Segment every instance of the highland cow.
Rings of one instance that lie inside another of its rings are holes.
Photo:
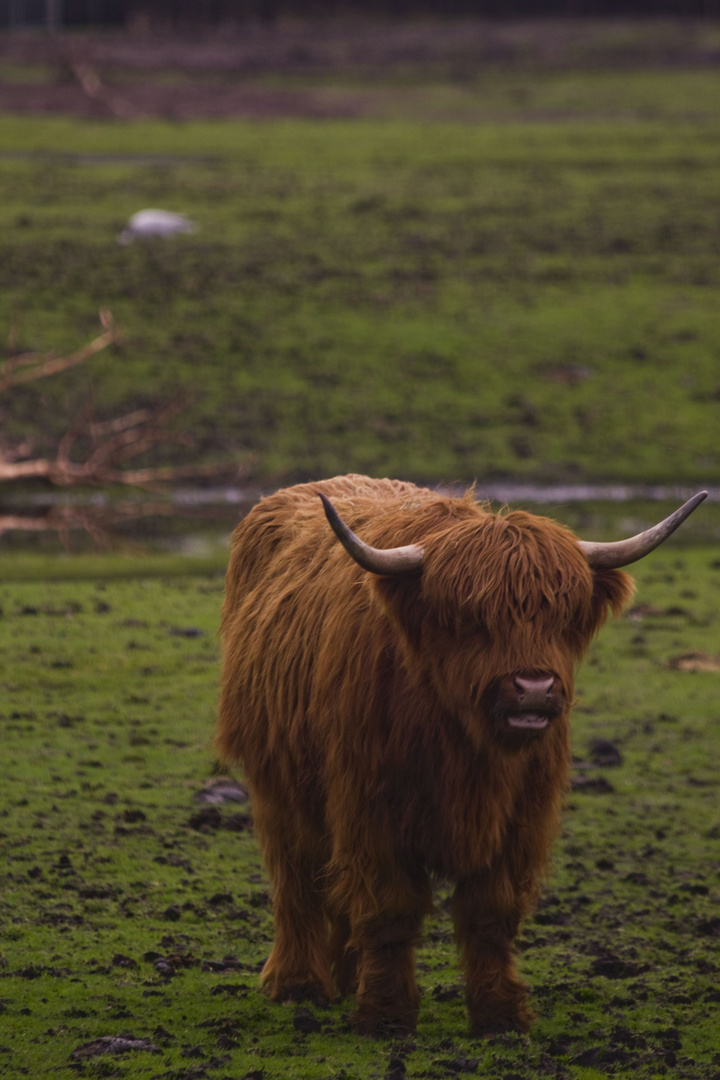
[[[419,1003],[413,953],[437,878],[453,883],[452,916],[465,979],[471,1030],[476,1034],[528,1028],[532,1018],[526,987],[515,970],[513,943],[522,920],[534,904],[570,771],[569,720],[575,668],[609,613],[618,614],[632,597],[632,579],[620,569],[656,548],[706,496],[701,492],[665,521],[634,538],[613,544],[586,543],[554,521],[518,511],[495,514],[468,495],[453,499],[407,483],[350,476],[288,488],[262,500],[236,528],[223,608],[224,664],[217,744],[224,759],[242,763],[251,793],[255,823],[273,888],[275,942],[261,979],[273,1001],[330,999],[355,992],[353,1028],[367,1034],[415,1029]]]

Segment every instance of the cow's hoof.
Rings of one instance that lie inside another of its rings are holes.
[[[526,1009],[516,1014],[506,1016],[486,1016],[472,1021],[470,1027],[471,1036],[477,1038],[485,1038],[509,1032],[527,1033],[535,1018],[531,1010]]]
[[[355,1033],[379,1039],[390,1039],[408,1036],[415,1033],[416,1025],[416,1017],[392,1017],[385,1014],[379,1014],[358,1008],[350,1015],[349,1022],[350,1027]]]
[[[290,1003],[309,1002],[318,1007],[325,1008],[329,1006],[330,999],[325,989],[319,984],[308,981],[303,983],[275,984],[268,988],[268,995],[272,1001],[285,1004]]]

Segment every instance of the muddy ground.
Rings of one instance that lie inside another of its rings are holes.
[[[348,1028],[349,1000],[328,1008],[270,1005],[259,991],[258,973],[272,942],[271,901],[240,776],[221,778],[211,747],[218,661],[216,635],[223,576],[142,577],[143,564],[126,580],[117,561],[85,559],[88,580],[61,580],[68,560],[55,560],[53,580],[8,582],[14,562],[6,558],[1,569],[0,844],[4,880],[0,904],[0,1071],[4,1077],[64,1075],[230,1080],[243,1077],[357,1080],[477,1076],[508,1080],[528,1077],[719,1080],[718,1018],[720,957],[717,696],[720,644],[715,598],[720,587],[717,553],[699,550],[664,559],[656,555],[641,571],[641,600],[620,623],[605,630],[579,680],[574,723],[575,771],[550,880],[519,941],[521,971],[530,983],[538,1021],[531,1034],[470,1039],[444,887],[439,888],[417,957],[422,999],[417,1036],[400,1040],[359,1039]]]
[[[258,991],[258,973],[272,941],[271,901],[253,833],[250,809],[237,786],[222,802],[211,743],[218,669],[216,630],[222,594],[222,576],[146,577],[130,564],[113,578],[93,559],[69,582],[67,562],[57,561],[46,579],[14,580],[11,557],[0,564],[0,821],[0,1073],[9,1077],[49,1076],[347,1080],[480,1076],[501,1080],[529,1077],[719,1080],[720,869],[718,792],[719,564],[716,550],[656,556],[640,568],[641,592],[635,609],[602,636],[580,677],[574,721],[576,769],[549,882],[518,944],[539,1020],[531,1035],[470,1040],[444,890],[438,890],[436,915],[427,921],[418,957],[422,1004],[417,1037],[393,1042],[358,1039],[347,1028],[348,1001],[325,1009],[271,1006]],[[199,41],[135,34],[46,39],[38,34],[1,39],[0,111],[64,112],[95,117],[257,115],[362,115],[385,94],[386,60],[418,70],[452,70],[459,81],[484,62],[527,63],[530,49],[549,66],[595,57],[597,63],[634,63],[641,46],[656,64],[713,63],[718,53],[711,36],[692,27],[658,28],[644,39],[608,25],[602,48],[583,26],[537,31],[474,27],[337,35],[287,29]],[[296,85],[271,85],[277,70]]]
[[[439,23],[372,24],[329,21],[309,24],[227,26],[218,31],[112,31],[101,33],[65,33],[52,37],[40,32],[21,32],[0,36],[0,111],[23,114],[60,113],[89,117],[194,119],[204,117],[357,117],[383,113],[389,95],[441,80],[463,87],[483,73],[498,71],[556,71],[715,66],[720,58],[720,32],[708,21],[631,23],[582,21],[491,23],[476,20]]]

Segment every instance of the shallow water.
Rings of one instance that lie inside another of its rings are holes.
[[[111,497],[104,493],[92,494],[41,492],[17,500],[6,497],[0,511],[0,554],[15,551],[87,550],[93,547],[113,547],[134,544],[154,550],[205,558],[223,554],[234,526],[263,494],[262,489],[230,487],[178,488],[162,496]],[[632,535],[667,516],[700,488],[681,485],[635,485],[619,484],[539,485],[517,482],[495,481],[475,485],[478,500],[489,500],[495,510],[508,505],[562,521],[586,540],[609,540]],[[706,502],[686,521],[671,542],[675,545],[720,543],[720,488],[711,488]],[[438,485],[437,490],[449,494],[460,494],[466,485]],[[15,520],[15,527],[8,527],[10,514]]]

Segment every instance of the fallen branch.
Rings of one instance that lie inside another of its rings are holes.
[[[141,409],[107,422],[76,423],[63,437],[53,458],[41,457],[17,460],[17,453],[0,453],[0,483],[39,478],[58,486],[119,484],[154,489],[159,485],[182,479],[211,477],[237,469],[237,465],[226,463],[151,467],[131,469],[122,467],[124,463],[162,443],[174,442],[189,445],[192,440],[186,434],[172,431],[166,425],[181,409],[183,403],[179,400],[157,409]],[[72,459],[71,453],[80,439],[90,442],[81,460]],[[240,475],[249,473],[250,465],[240,466]]]
[[[67,370],[82,363],[111,344],[121,340],[121,334],[110,311],[103,308],[98,315],[104,332],[75,353],[65,357],[57,357],[54,353],[40,354],[31,352],[12,357],[0,367],[0,393],[12,387]]]
[[[137,119],[143,115],[125,98],[109,89],[103,82],[98,72],[91,64],[79,61],[71,63],[71,70],[81,88],[88,98],[103,105],[118,119]]]
[[[71,426],[59,442],[54,455],[33,457],[34,441],[27,438],[12,445],[0,445],[0,483],[40,479],[57,486],[118,484],[153,489],[176,480],[211,477],[237,470],[237,466],[228,463],[131,468],[124,467],[126,463],[163,443],[172,442],[192,446],[192,437],[170,428],[170,421],[183,409],[184,403],[180,398],[161,407],[136,409],[122,416],[104,421],[93,421],[85,413]],[[0,391],[67,370],[85,361],[122,337],[110,311],[102,310],[99,315],[104,332],[75,353],[61,358],[51,354],[26,353],[10,358],[0,369]],[[251,467],[246,462],[238,475],[247,475]]]

